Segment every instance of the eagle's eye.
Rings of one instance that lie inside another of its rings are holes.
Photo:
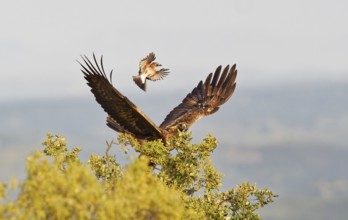
[[[187,128],[186,124],[182,123],[180,123],[178,127],[180,131],[188,130],[187,129]]]

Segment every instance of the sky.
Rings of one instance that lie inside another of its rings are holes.
[[[149,93],[160,92],[164,87],[174,91],[180,88],[191,88],[218,66],[237,63],[239,73],[238,84],[244,87],[252,87],[298,83],[347,82],[348,62],[348,24],[347,1],[301,0],[283,1],[270,0],[258,1],[253,0],[199,1],[161,1],[157,0],[139,1],[61,1],[4,1],[0,2],[0,69],[0,102],[63,97],[79,97],[90,95],[76,60],[81,60],[80,55],[91,57],[94,51],[97,56],[104,55],[104,67],[108,70],[114,69],[113,82],[124,93],[134,92],[140,95],[141,91],[135,91],[131,76],[137,73],[139,60],[151,52],[155,52],[158,60],[164,67],[169,68],[171,72],[167,80],[151,84]]]

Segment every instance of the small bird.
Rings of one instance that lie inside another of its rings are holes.
[[[156,69],[157,67],[162,66],[162,65],[156,62],[153,62],[156,58],[154,53],[152,51],[151,53],[141,60],[139,64],[139,71],[137,76],[133,76],[133,80],[142,90],[146,91],[146,79],[150,80],[155,81],[162,79],[168,75],[169,71],[169,69],[161,68],[163,69],[157,70]]]

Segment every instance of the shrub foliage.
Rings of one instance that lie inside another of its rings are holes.
[[[81,162],[79,158],[80,148],[68,149],[65,138],[59,135],[48,134],[47,139],[43,142],[44,150],[35,152],[28,157],[26,165],[27,175],[24,181],[18,184],[13,180],[8,184],[0,183],[0,218],[5,219],[261,219],[255,211],[261,207],[272,202],[275,196],[269,189],[257,189],[256,185],[245,182],[226,192],[220,190],[222,176],[211,163],[211,154],[217,146],[217,140],[209,134],[200,144],[191,144],[191,134],[187,132],[180,132],[165,145],[160,141],[147,141],[140,143],[129,135],[123,134],[119,135],[117,143],[109,142],[105,155],[91,155],[87,163]],[[109,150],[113,144],[121,146],[125,149],[130,146],[140,153],[138,158],[123,166],[117,163],[115,156],[109,155]],[[8,196],[12,190],[17,191],[17,196]]]

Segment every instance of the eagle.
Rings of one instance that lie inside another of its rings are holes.
[[[156,58],[154,53],[152,51],[151,53],[141,60],[139,64],[139,71],[137,76],[133,76],[133,80],[142,90],[146,91],[147,88],[146,83],[147,79],[149,80],[156,81],[162,79],[168,75],[169,71],[169,69],[161,68],[163,69],[157,70],[156,68],[162,65],[157,62],[153,62]]]
[[[94,64],[85,56],[80,56],[83,59],[84,65],[79,62],[82,68],[81,70],[96,100],[108,115],[106,120],[107,126],[119,133],[126,133],[131,135],[140,141],[149,140],[156,140],[161,139],[165,143],[179,131],[187,130],[194,122],[203,117],[214,113],[218,111],[221,105],[227,102],[232,95],[236,87],[236,79],[237,73],[236,64],[230,67],[228,64],[223,70],[221,65],[217,67],[214,73],[210,73],[206,78],[204,82],[200,81],[196,87],[184,98],[180,104],[176,107],[167,115],[162,123],[158,126],[148,117],[142,111],[117,89],[112,85],[112,75],[113,71],[111,70],[109,79],[106,74],[103,65],[103,57],[102,55],[99,64],[94,54],[93,55]]]

